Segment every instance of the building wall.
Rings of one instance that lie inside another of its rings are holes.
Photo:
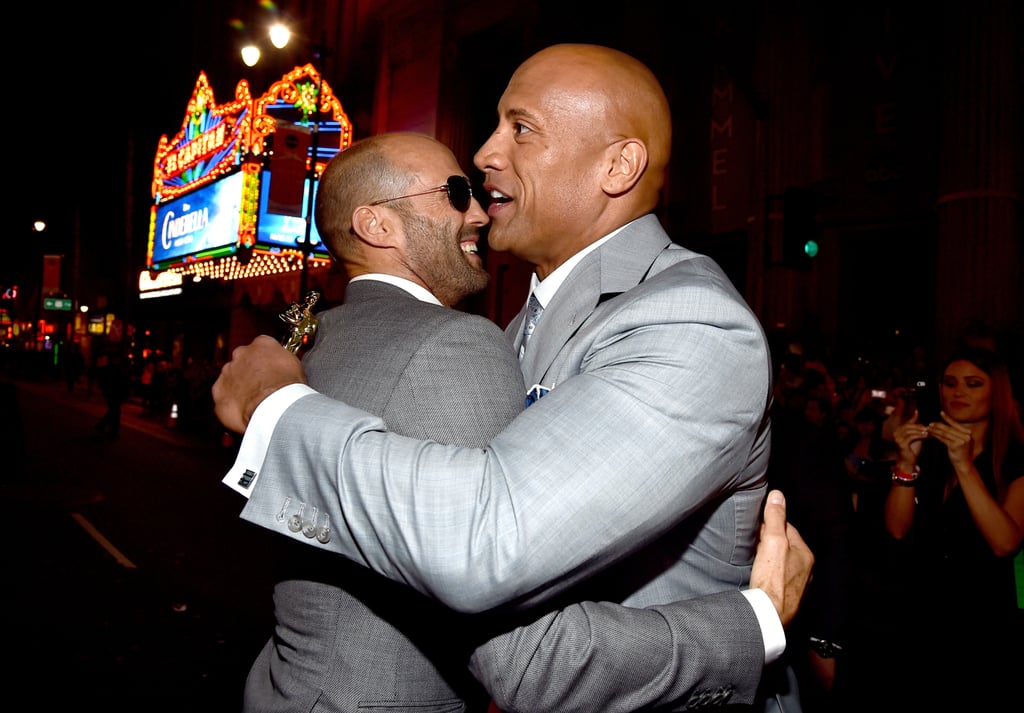
[[[839,350],[908,350],[917,343],[942,354],[972,319],[989,321],[1019,350],[1023,283],[1014,276],[1020,265],[1022,4],[1006,0],[982,0],[983,10],[952,1],[921,8],[890,0],[846,5],[749,1],[719,6],[679,3],[669,23],[662,2],[635,0],[609,13],[595,12],[592,3],[528,0],[509,6],[472,0],[344,0],[330,4],[308,0],[291,4],[314,20],[334,49],[325,61],[325,74],[353,121],[355,138],[391,130],[420,130],[448,143],[473,180],[472,156],[495,125],[494,107],[509,75],[524,57],[551,42],[582,41],[615,45],[648,63],[663,82],[674,109],[674,156],[661,217],[675,239],[720,261],[772,334],[811,334]],[[780,263],[785,214],[781,196],[794,185],[814,192],[822,251],[809,270],[797,270]],[[531,270],[513,257],[494,253],[485,256],[493,278],[487,293],[465,306],[505,325],[521,306]]]

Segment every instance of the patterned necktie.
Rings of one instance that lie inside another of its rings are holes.
[[[542,314],[543,308],[535,296],[532,292],[529,299],[527,314],[524,322],[521,343],[519,350],[519,360],[523,359],[527,343],[534,332],[537,324]]]

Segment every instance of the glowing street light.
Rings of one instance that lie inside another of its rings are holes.
[[[281,49],[287,45],[291,36],[291,30],[281,22],[277,22],[269,28],[269,35],[271,42],[276,48]]]
[[[271,44],[278,49],[282,49],[288,45],[292,34],[290,28],[279,20],[269,27],[268,34]],[[249,67],[254,67],[261,59],[261,51],[258,45],[254,42],[250,42],[241,48],[241,54],[244,64]]]
[[[242,59],[246,66],[251,67],[255,66],[259,62],[261,55],[260,49],[256,46],[251,44],[242,47],[241,52]]]

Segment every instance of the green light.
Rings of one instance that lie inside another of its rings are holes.
[[[815,258],[819,251],[819,247],[817,242],[813,240],[808,240],[804,245],[804,253],[810,258]]]

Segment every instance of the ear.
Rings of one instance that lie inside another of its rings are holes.
[[[359,206],[354,211],[352,217],[353,230],[360,239],[374,247],[392,247],[396,245],[399,237],[398,223],[389,209],[379,206]]]
[[[608,169],[603,181],[603,188],[609,195],[619,195],[628,191],[639,182],[648,164],[648,154],[646,145],[640,140],[635,138],[627,138],[612,144],[608,149]]]

